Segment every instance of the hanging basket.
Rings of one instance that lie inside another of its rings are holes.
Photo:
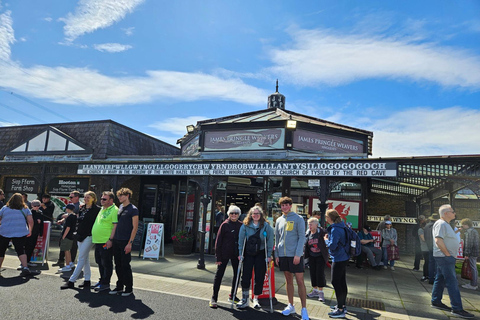
[[[188,255],[192,253],[193,240],[191,241],[187,241],[183,242],[175,241],[173,243],[173,248],[174,254],[181,255]]]

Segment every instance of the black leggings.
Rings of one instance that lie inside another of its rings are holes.
[[[331,282],[335,290],[337,301],[337,307],[343,309],[346,304],[346,299],[348,291],[347,287],[346,278],[346,267],[348,263],[348,259],[347,261],[333,262],[331,268]]]
[[[5,257],[5,253],[8,246],[10,239],[13,242],[17,256],[21,256],[21,255],[25,254],[25,246],[27,237],[26,236],[22,237],[12,238],[6,238],[0,235],[0,258],[4,258]]]
[[[310,271],[310,275],[312,287],[320,287],[322,288],[326,286],[325,272],[324,271],[326,263],[323,257],[323,255],[320,255],[316,257],[310,256],[309,259]]]
[[[423,258],[424,260],[423,271],[423,275],[424,277],[428,277],[429,275],[429,252],[427,251],[422,251]]]
[[[231,295],[233,299],[235,293],[236,296],[236,292],[234,293],[234,292],[236,284],[239,261],[237,257],[234,258],[222,260],[220,265],[217,265],[217,271],[216,271],[214,279],[213,292],[212,298],[216,301],[218,300],[218,294],[224,274],[228,264],[229,260],[231,261],[233,272],[233,278],[232,280]]]
[[[255,275],[254,295],[258,295],[262,294],[263,290],[263,285],[265,277],[266,271],[265,250],[261,250],[258,254],[254,256],[246,255],[244,257],[241,286],[242,286],[242,290],[248,290],[250,286],[250,282],[252,278],[252,271],[254,268]]]

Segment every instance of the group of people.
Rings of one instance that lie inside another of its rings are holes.
[[[294,277],[297,284],[301,307],[301,316],[303,320],[309,319],[306,304],[307,297],[314,298],[324,301],[323,289],[326,285],[325,270],[329,254],[332,259],[332,284],[335,290],[337,305],[333,306],[329,316],[333,318],[344,318],[346,314],[346,300],[347,294],[346,271],[349,255],[345,230],[347,227],[336,210],[331,209],[326,212],[326,221],[331,225],[325,230],[319,226],[319,221],[316,217],[308,219],[308,232],[305,232],[305,223],[304,218],[292,211],[292,199],[288,197],[282,197],[278,202],[283,214],[276,220],[274,229],[266,220],[261,206],[256,205],[249,210],[243,222],[238,221],[242,210],[234,205],[230,205],[227,214],[227,220],[220,225],[217,235],[215,246],[215,252],[217,268],[214,279],[213,292],[209,306],[217,309],[218,295],[222,279],[227,266],[230,260],[233,271],[233,278],[228,301],[236,304],[237,308],[242,309],[250,306],[250,284],[252,280],[252,269],[254,273],[253,297],[251,307],[260,309],[259,297],[262,293],[266,273],[271,262],[273,251],[275,263],[285,275],[288,304],[281,313],[286,316],[297,313],[294,306]],[[308,295],[304,281],[305,258],[309,259],[312,290]],[[239,284],[242,292],[241,300],[237,298],[236,292]],[[238,284],[239,273],[241,273],[241,280]]]
[[[65,266],[59,269],[60,273],[75,270],[61,289],[73,288],[82,271],[84,271],[84,281],[79,287],[101,291],[109,290],[109,294],[115,295],[128,296],[133,293],[133,279],[132,270],[130,265],[132,245],[138,229],[139,212],[137,207],[131,203],[132,191],[127,188],[122,188],[116,192],[120,207],[115,206],[115,194],[110,191],[102,192],[100,200],[101,206],[97,206],[97,197],[94,191],[87,191],[84,195],[84,203],[80,204],[75,198],[79,198],[79,191],[73,191],[70,195],[71,202],[66,205],[65,212],[58,220],[63,226],[60,243],[60,250],[64,252]],[[1,268],[9,241],[12,241],[21,264],[21,276],[31,275],[34,271],[29,269],[29,261],[38,236],[43,230],[43,220],[49,220],[42,208],[49,208],[50,196],[42,195],[42,203],[38,200],[32,200],[30,210],[20,193],[15,193],[0,211],[0,266]],[[95,246],[95,261],[98,265],[100,278],[96,284],[91,285],[91,273],[89,257],[90,249]],[[113,271],[113,261],[118,279],[115,288],[110,291],[110,282]],[[78,248],[78,258],[76,268],[74,264],[75,256],[72,257],[72,249],[75,243]],[[0,190],[1,196],[4,192]]]

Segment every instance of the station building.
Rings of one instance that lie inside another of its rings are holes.
[[[277,84],[277,91],[269,96],[267,109],[201,121],[187,126],[187,133],[179,139],[176,147],[110,120],[6,127],[0,127],[0,187],[5,191],[7,198],[16,192],[27,192],[31,201],[45,193],[50,194],[60,211],[72,190],[102,192],[127,187],[133,190],[132,202],[139,207],[141,224],[151,221],[164,223],[166,244],[170,242],[171,234],[178,230],[191,230],[197,240],[191,250],[199,251],[204,238],[204,253],[213,253],[215,234],[215,216],[219,211],[227,212],[229,204],[235,204],[245,212],[259,202],[272,224],[281,213],[277,203],[280,196],[289,195],[294,201],[293,209],[306,218],[313,215],[322,216],[326,209],[335,208],[354,229],[368,224],[374,229],[384,215],[389,214],[399,234],[399,245],[402,252],[412,252],[413,239],[410,232],[420,214],[429,215],[437,211],[440,205],[450,203],[455,207],[459,219],[470,217],[478,228],[480,217],[480,155],[424,157],[372,158],[373,133],[290,111],[285,108],[285,96],[279,93]]]

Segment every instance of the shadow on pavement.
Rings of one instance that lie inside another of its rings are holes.
[[[140,300],[135,298],[134,293],[128,297],[121,297],[114,295],[109,295],[108,292],[93,293],[90,289],[82,289],[74,288],[79,292],[74,297],[83,303],[88,303],[89,308],[96,308],[106,306],[110,308],[109,310],[114,313],[121,313],[125,312],[129,309],[135,312],[130,316],[135,319],[144,319],[154,314],[154,311]]]
[[[26,283],[33,279],[35,280],[39,280],[37,276],[41,275],[40,274],[40,273],[36,274],[33,274],[29,276],[22,276],[20,275],[8,278],[6,278],[0,274],[0,287],[11,287],[25,284]]]

